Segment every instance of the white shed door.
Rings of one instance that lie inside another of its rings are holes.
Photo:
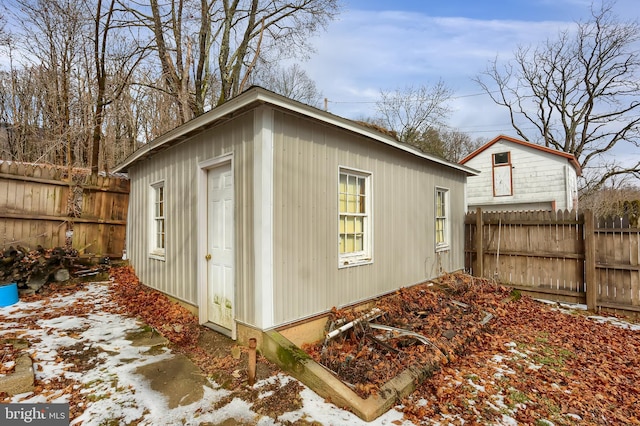
[[[233,177],[230,163],[209,170],[207,174],[207,311],[207,320],[220,328],[229,335],[233,333],[234,319],[234,266],[233,197]]]
[[[505,166],[494,166],[493,170],[494,186],[494,196],[507,196],[513,194],[512,189],[512,181],[511,168],[510,164]]]

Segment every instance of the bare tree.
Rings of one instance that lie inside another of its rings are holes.
[[[418,87],[408,86],[403,89],[397,89],[393,92],[381,91],[381,99],[375,104],[380,116],[375,122],[397,133],[399,140],[414,146],[428,129],[441,127],[450,112],[447,103],[452,96],[452,92],[441,80],[439,82],[432,86],[422,85]]]
[[[322,93],[318,90],[314,81],[310,78],[299,64],[296,63],[287,68],[275,67],[265,67],[257,72],[253,83],[294,100],[302,102],[315,107],[320,107],[322,103]]]
[[[6,17],[4,16],[0,16],[0,46],[3,46],[8,44],[10,39],[9,35],[6,30],[5,28],[6,24]]]
[[[495,103],[508,109],[513,127],[519,136],[525,140],[537,142],[562,151],[574,154],[583,168],[584,178],[580,189],[583,194],[601,187],[614,177],[629,176],[640,177],[640,161],[625,165],[610,159],[613,150],[637,149],[639,145],[640,103],[640,60],[636,43],[640,40],[640,28],[636,22],[622,22],[613,15],[612,4],[604,2],[599,8],[592,8],[590,20],[577,23],[574,31],[562,31],[559,36],[535,48],[521,47],[517,49],[513,60],[501,67],[496,59],[476,80],[491,97]],[[532,126],[535,130],[530,137],[525,126]]]
[[[592,191],[580,199],[581,208],[593,211],[596,216],[605,217],[610,217],[614,216],[621,217],[625,215],[634,215],[636,222],[640,216],[640,187],[613,182],[613,184],[605,186],[597,190]]]
[[[474,140],[468,134],[455,130],[444,127],[439,128],[430,128],[421,134],[412,144],[423,151],[443,158],[449,161],[456,163],[483,145],[486,142],[480,138]]]
[[[127,40],[115,33],[119,28],[117,17],[116,0],[96,0],[96,4],[86,3],[90,10],[87,12],[93,12],[92,51],[95,90],[93,102],[92,136],[90,168],[92,174],[98,174],[101,146],[103,139],[103,127],[105,115],[105,108],[121,96],[124,89],[130,84],[130,78],[139,62],[144,56],[144,48],[138,48]]]
[[[170,0],[163,5],[156,0],[149,0],[149,7],[131,3],[129,9],[137,22],[141,22],[151,31],[162,70],[165,85],[161,88],[173,97],[183,122],[204,112],[207,108],[224,102],[241,92],[249,80],[249,76],[266,51],[276,58],[275,51],[290,55],[307,54],[311,49],[307,41],[310,35],[322,28],[338,12],[338,0]],[[213,69],[214,57],[217,67]],[[212,92],[213,87],[219,90]]]
[[[36,59],[33,66],[37,68],[38,83],[40,92],[37,96],[37,100],[42,103],[40,122],[41,127],[48,130],[47,134],[51,136],[47,144],[47,151],[43,158],[55,163],[72,165],[76,162],[74,146],[86,139],[85,129],[72,125],[79,109],[76,86],[79,70],[75,67],[80,49],[82,32],[85,19],[80,4],[71,0],[16,0],[17,6],[13,11],[19,14],[15,17],[23,24],[21,47]]]

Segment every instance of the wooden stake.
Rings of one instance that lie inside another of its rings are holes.
[[[255,384],[256,372],[256,338],[250,338],[249,341],[248,369],[248,382],[249,386],[253,386]]]

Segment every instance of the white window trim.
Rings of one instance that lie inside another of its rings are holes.
[[[153,259],[164,261],[166,260],[166,244],[167,240],[166,229],[166,213],[167,209],[165,184],[164,179],[150,184],[149,199],[149,223],[148,227],[149,233],[149,257]],[[165,222],[165,247],[163,248],[157,247],[156,242],[156,228],[155,204],[156,202],[156,192],[158,188],[163,188],[163,199],[164,207],[163,205],[164,214],[163,218]]]
[[[339,166],[338,170],[337,201],[337,236],[338,268],[346,268],[364,265],[373,264],[373,197],[371,189],[372,188],[373,174],[370,172],[349,167]],[[365,218],[363,226],[363,251],[355,253],[341,253],[339,248],[340,240],[339,232],[340,220],[341,215],[339,202],[340,184],[340,176],[343,172],[365,178]]]
[[[449,188],[441,187],[436,187],[434,193],[434,233],[435,251],[438,252],[446,251],[450,250],[450,223],[451,219],[450,208],[450,192]],[[437,242],[437,228],[436,224],[438,219],[437,213],[438,193],[444,192],[445,211],[444,217],[445,221],[444,230],[444,242]]]

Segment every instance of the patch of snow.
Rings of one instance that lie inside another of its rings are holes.
[[[514,354],[522,358],[527,358],[528,356],[526,353],[519,351],[516,349],[510,349],[509,352]]]
[[[314,421],[324,425],[349,425],[360,426],[371,425],[371,422],[365,422],[354,414],[327,403],[322,398],[305,386],[300,395],[304,406],[298,410],[285,413],[277,418],[282,421],[295,422],[302,419],[309,422]],[[375,420],[375,425],[413,425],[413,423],[402,419],[404,414],[393,408]]]
[[[500,424],[502,425],[509,426],[513,425],[514,426],[518,426],[519,424],[516,419],[512,417],[505,414],[503,414],[501,418],[501,420]]]
[[[479,392],[486,392],[486,388],[484,386],[477,384],[471,379],[467,379],[468,384],[474,388]]]
[[[488,402],[488,405],[492,408],[497,411],[501,411],[510,408],[505,404],[504,400],[505,396],[501,393],[494,395],[492,395],[492,398],[495,404]]]
[[[15,361],[7,361],[2,364],[4,368],[8,370],[12,369],[15,365]],[[4,374],[0,374],[0,377],[5,376]]]
[[[301,393],[302,409],[284,414],[277,421],[252,411],[250,403],[236,397],[227,403],[219,403],[231,393],[222,389],[213,381],[203,388],[203,397],[195,403],[170,409],[164,396],[153,390],[143,376],[135,373],[136,368],[174,356],[169,349],[150,354],[146,346],[133,347],[126,337],[128,332],[139,330],[142,324],[133,318],[106,312],[101,308],[112,304],[108,299],[108,285],[94,283],[71,295],[51,297],[48,302],[20,302],[1,312],[2,324],[0,334],[15,333],[31,341],[30,354],[34,361],[34,371],[39,381],[50,382],[59,378],[74,379],[80,383],[81,391],[88,399],[83,413],[70,424],[87,426],[111,423],[149,425],[169,424],[196,425],[204,423],[218,424],[227,421],[267,426],[286,421],[294,422],[302,419],[327,425],[369,425],[354,414],[327,402],[305,386]],[[94,367],[81,373],[70,371],[72,365],[60,362],[60,351],[74,350],[83,351],[98,349]],[[40,403],[70,402],[63,389],[50,395],[27,393],[13,396],[9,402]],[[403,419],[403,414],[394,408],[375,420],[375,425],[413,425]],[[55,316],[57,310],[74,304],[84,304],[91,308],[87,314]],[[294,378],[280,374],[255,383],[256,390],[266,385],[277,383],[283,386]],[[260,397],[267,397],[270,392],[264,392]],[[27,318],[33,320],[18,322]]]
[[[631,323],[622,319],[613,317],[595,316],[589,316],[588,318],[599,323],[607,323],[620,328],[627,329],[633,331],[640,331],[640,324]]]

